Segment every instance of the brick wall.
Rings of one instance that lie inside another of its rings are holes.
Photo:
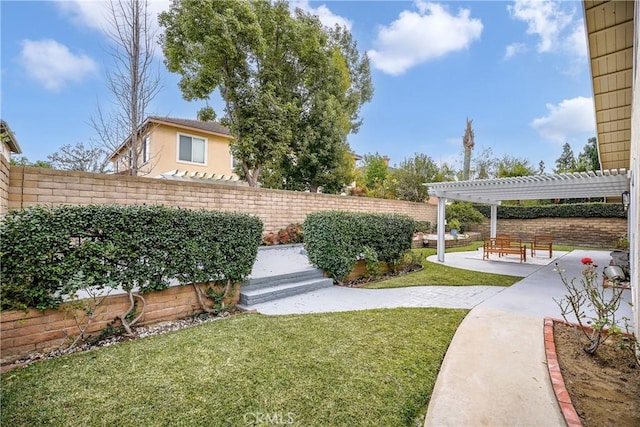
[[[8,159],[4,155],[0,154],[0,216],[5,215],[8,210],[9,179],[10,164]]]
[[[8,162],[3,162],[0,186],[0,212],[36,205],[141,204],[160,204],[187,208],[243,212],[259,216],[265,224],[265,232],[276,231],[292,223],[302,223],[308,213],[323,210],[342,210],[360,212],[401,213],[423,221],[436,222],[436,207],[432,205],[392,200],[375,199],[231,186],[222,184],[198,183],[116,175],[84,173],[25,167],[10,167]],[[77,334],[73,313],[65,310],[30,311],[26,312],[3,312],[0,318],[1,349],[0,358],[4,364],[32,351],[43,351],[57,347],[72,335]],[[200,311],[193,289],[189,287],[178,287],[146,295],[147,305],[144,323],[148,323],[185,317]],[[88,333],[96,333],[115,317],[121,315],[129,305],[126,295],[109,296]]]
[[[232,186],[222,184],[198,183],[116,175],[83,173],[36,168],[11,167],[7,209],[17,209],[33,205],[50,205],[71,204],[76,205],[99,204],[156,204],[213,210],[234,211],[258,215],[265,224],[265,232],[276,231],[292,223],[302,223],[308,213],[324,210],[341,210],[359,212],[398,213],[405,214],[415,219],[435,223],[437,214],[435,206],[423,203],[310,193]]]
[[[79,332],[74,315],[79,319],[81,325],[86,323],[83,313],[63,304],[59,310],[3,311],[0,317],[0,364],[10,363],[30,353],[50,351],[71,342],[71,338],[77,336]],[[153,292],[144,295],[146,304],[144,317],[135,325],[142,325],[182,318],[202,312],[198,303],[195,291],[192,286],[175,286],[162,291]],[[94,319],[87,329],[86,334],[95,336],[117,317],[122,315],[129,308],[129,300],[126,294],[107,296],[103,303],[99,305]],[[237,302],[239,286],[236,286],[236,295],[231,299]]]
[[[536,219],[497,219],[497,233],[505,233],[520,238],[524,241],[532,241],[535,234],[550,234],[554,236],[554,243],[568,245],[613,248],[616,240],[621,236],[627,233],[627,220],[623,218],[540,218]],[[472,228],[475,231],[480,231],[484,237],[488,237],[490,233],[490,224],[488,218],[483,224]]]

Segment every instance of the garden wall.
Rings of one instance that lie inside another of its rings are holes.
[[[9,177],[10,164],[4,155],[0,154],[0,216],[4,215],[8,210]]]
[[[69,343],[79,332],[74,315],[84,324],[84,312],[74,310],[71,305],[64,304],[58,309],[15,311],[4,311],[0,317],[0,364],[9,363],[34,352],[47,352]],[[176,286],[160,291],[152,292],[144,295],[146,303],[144,317],[135,325],[141,325],[184,318],[202,312],[192,285],[187,286]],[[123,314],[129,308],[129,300],[127,294],[119,294],[106,297],[103,303],[98,308],[94,319],[85,334],[96,336],[115,318]],[[237,303],[239,286],[236,286],[236,293],[232,300]]]
[[[436,222],[436,206],[428,204],[391,200],[254,188],[210,183],[202,183],[106,174],[97,174],[15,166],[10,168],[8,200],[0,200],[10,210],[35,205],[53,205],[68,204],[77,205],[100,204],[160,204],[187,208],[243,212],[256,215],[261,218],[265,226],[264,232],[277,231],[292,223],[302,223],[309,213],[324,210],[340,210],[356,212],[393,213],[405,214],[417,220]]]
[[[613,248],[616,240],[627,233],[627,219],[623,218],[538,218],[534,219],[497,219],[497,232],[509,234],[524,241],[532,241],[535,234],[551,234],[554,238],[554,244],[609,248]],[[471,230],[481,232],[484,237],[488,237],[490,233],[490,220],[486,219],[484,223],[478,226],[472,226]]]

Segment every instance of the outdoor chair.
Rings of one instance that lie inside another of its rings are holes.
[[[553,236],[549,234],[542,234],[540,235],[535,235],[533,243],[531,245],[531,257],[535,256],[536,250],[548,251],[550,259],[553,255]]]

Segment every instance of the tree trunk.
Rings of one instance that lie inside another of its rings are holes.
[[[200,307],[204,312],[209,313],[216,313],[216,310],[210,308],[205,304],[202,293],[199,283],[192,283],[193,286],[196,293],[197,297]]]
[[[471,149],[465,147],[464,154],[463,175],[463,180],[466,180],[465,181],[469,180],[470,172],[471,150]]]

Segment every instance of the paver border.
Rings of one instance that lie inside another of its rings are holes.
[[[544,322],[544,340],[547,365],[552,385],[556,399],[560,407],[563,416],[568,427],[584,427],[577,413],[566,388],[565,383],[560,370],[557,356],[554,335],[554,323],[559,323],[567,325],[572,325],[562,320],[545,317]]]

